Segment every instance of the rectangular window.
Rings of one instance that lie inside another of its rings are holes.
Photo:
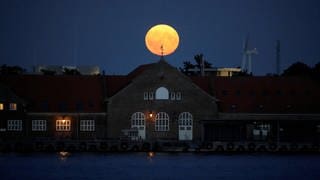
[[[149,100],[153,100],[154,98],[154,93],[153,92],[149,92]]]
[[[170,93],[170,98],[171,100],[175,100],[176,98],[175,97],[175,93],[173,92]]]
[[[46,120],[32,120],[32,131],[46,131]]]
[[[95,131],[95,121],[93,120],[80,120],[80,131]]]
[[[181,92],[177,92],[176,95],[176,100],[181,100]]]
[[[9,106],[9,110],[17,110],[17,104],[15,103],[10,103]]]
[[[70,131],[71,129],[71,120],[56,120],[56,131]]]
[[[144,92],[144,100],[148,100],[148,92]]]
[[[0,103],[0,111],[3,110],[4,110],[4,104],[2,103]]]
[[[8,120],[7,123],[7,130],[10,131],[22,131],[22,120]]]

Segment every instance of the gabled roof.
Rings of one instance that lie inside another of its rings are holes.
[[[133,79],[144,71],[156,63],[151,63],[149,64],[144,64],[139,66],[132,71],[127,75],[128,78],[132,80]]]
[[[130,83],[132,79],[127,76],[105,76],[107,97],[111,97],[112,96],[121,90],[121,89],[125,87]]]

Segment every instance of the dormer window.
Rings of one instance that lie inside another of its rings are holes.
[[[174,92],[170,92],[170,98],[171,100],[175,100],[175,93]]]
[[[144,92],[144,100],[148,100],[148,92]]]
[[[17,104],[15,103],[10,103],[9,106],[9,110],[15,111],[16,109],[17,111]]]
[[[155,99],[158,100],[168,100],[169,98],[169,90],[168,92],[167,88],[163,87],[161,87],[157,89],[156,92],[155,97],[156,95]]]
[[[153,92],[149,92],[149,100],[153,100],[154,98],[154,93]]]
[[[176,100],[181,100],[181,92],[176,92]]]

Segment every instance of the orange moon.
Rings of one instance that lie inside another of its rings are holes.
[[[145,43],[148,50],[154,54],[160,56],[165,56],[173,53],[177,48],[179,44],[179,36],[175,29],[172,27],[168,25],[164,24],[158,24],[160,25],[156,25],[149,29],[145,37]]]

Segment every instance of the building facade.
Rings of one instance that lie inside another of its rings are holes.
[[[117,76],[99,75],[95,76],[75,75],[6,75],[0,76],[0,88],[1,92],[0,101],[0,137],[2,144],[13,142],[75,142],[80,143],[87,142],[105,142],[111,144],[126,142],[132,143],[139,142],[178,142],[202,144],[210,144],[214,142],[224,142],[237,144],[260,143],[274,144],[285,143],[294,144],[298,143],[302,144],[307,143],[316,145],[320,144],[320,86],[318,81],[294,77],[199,77],[189,77],[180,72],[165,61],[161,59],[159,62],[140,66],[126,76]]]
[[[157,63],[151,65],[138,76],[133,79],[129,85],[108,99],[108,136],[112,138],[118,138],[123,129],[137,128],[139,132],[139,138],[145,140],[191,140],[201,141],[202,131],[201,121],[206,120],[208,121],[216,119],[218,115],[216,99],[195,85],[190,79],[162,60]]]

